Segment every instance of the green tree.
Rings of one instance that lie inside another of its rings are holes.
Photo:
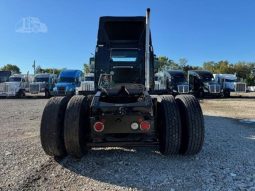
[[[159,71],[165,69],[178,69],[180,68],[178,64],[176,64],[172,59],[171,61],[168,57],[164,56],[160,56],[156,59],[157,61],[157,67]]]
[[[182,69],[186,67],[188,62],[188,60],[184,58],[180,58],[182,59],[179,59],[179,67]]]
[[[35,74],[42,73],[42,68],[40,66],[41,65],[36,66],[35,73]]]
[[[10,64],[8,64],[0,68],[2,70],[11,71],[15,74],[20,74],[21,72],[20,73],[20,68],[18,66]]]
[[[85,74],[90,73],[91,69],[90,70],[90,65],[88,64],[84,64],[83,67],[84,65],[83,69]]]
[[[203,69],[210,71],[214,73],[216,68],[216,63],[214,61],[210,61],[208,62],[204,62],[203,65]]]

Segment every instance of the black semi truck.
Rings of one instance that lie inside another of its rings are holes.
[[[208,71],[204,70],[192,70],[188,71],[188,79],[190,87],[190,93],[191,93],[197,97],[202,98],[205,96],[209,96],[220,97],[221,95],[221,85],[214,80],[214,77],[212,73]]]
[[[201,150],[204,140],[204,124],[202,111],[198,101],[193,95],[182,95],[175,98],[170,95],[152,96],[148,92],[154,88],[154,63],[153,52],[150,29],[150,11],[148,8],[146,17],[101,17],[99,21],[98,37],[95,56],[95,86],[97,90],[96,95],[78,95],[71,97],[57,97],[51,98],[44,109],[41,124],[41,141],[43,149],[48,155],[62,157],[69,154],[75,157],[82,157],[85,152],[92,147],[98,147],[123,146],[127,147],[140,146],[158,146],[161,153],[166,155],[173,154],[182,154],[191,155],[196,154]]]
[[[6,71],[0,70],[0,83],[7,82],[8,81],[10,76],[11,76],[12,72],[10,71]]]

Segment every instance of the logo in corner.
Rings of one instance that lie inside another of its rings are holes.
[[[16,32],[21,33],[47,33],[48,31],[47,25],[46,24],[41,22],[39,18],[35,17],[25,17],[21,19],[20,19],[16,25],[15,30]]]

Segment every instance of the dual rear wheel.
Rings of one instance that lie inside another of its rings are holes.
[[[90,107],[89,105],[92,98],[79,95],[71,97],[54,97],[49,100],[43,112],[41,124],[41,143],[44,150],[50,156],[62,157],[68,154],[77,158],[81,158],[88,149],[86,144],[89,140],[90,130]],[[157,109],[155,113],[157,116],[157,123],[159,144],[160,152],[165,155],[183,154],[190,155],[197,154],[202,148],[204,140],[204,124],[202,111],[199,102],[194,96],[188,95],[179,95],[175,97],[168,95],[161,96],[157,96]]]
[[[202,111],[200,105],[198,101],[194,96],[190,95],[179,95],[175,97],[168,95],[166,96],[159,96],[158,101],[158,113],[157,120],[158,118],[159,140],[159,144],[161,153],[168,155],[176,154],[193,155],[198,153],[201,151],[204,141],[204,121]]]
[[[54,97],[50,99],[44,109],[42,118],[41,123],[41,133],[40,131],[41,139],[41,143],[43,148],[46,153],[51,156],[62,157],[68,154],[77,158],[80,158],[87,150],[86,143],[89,136],[89,103],[86,97],[79,95],[71,97]]]

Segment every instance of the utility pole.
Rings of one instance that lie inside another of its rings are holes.
[[[35,63],[35,59],[32,66],[34,70],[34,76],[35,74],[35,70],[36,66]]]

